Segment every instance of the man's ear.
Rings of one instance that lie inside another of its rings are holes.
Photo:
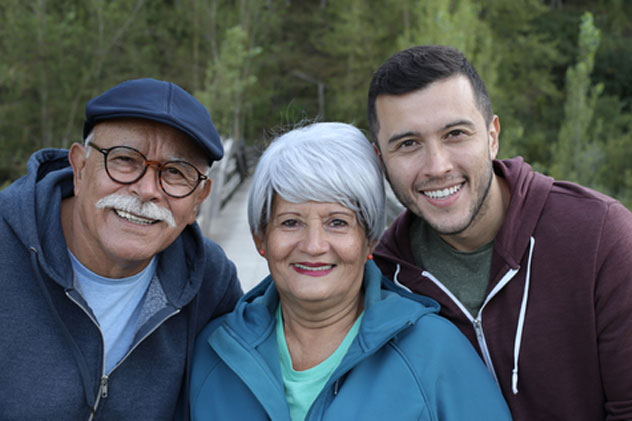
[[[374,141],[372,144],[374,151],[375,155],[381,158],[381,154],[380,150],[378,146]]]
[[[497,115],[494,115],[492,121],[489,126],[488,132],[489,140],[489,144],[490,158],[495,159],[498,153],[499,149],[499,137],[501,129],[499,118]]]
[[[379,158],[380,165],[383,172],[386,173],[382,155],[378,145],[374,142],[372,144],[374,151],[375,155]]]
[[[81,189],[81,184],[85,177],[84,172],[87,162],[86,151],[85,147],[79,143],[73,143],[69,149],[68,158],[73,170],[74,193],[76,197]]]
[[[199,195],[198,200],[197,206],[199,207],[204,200],[208,197],[211,192],[212,188],[212,181],[210,178],[204,181],[204,185],[202,186],[202,190]]]
[[[196,221],[198,214],[201,205],[204,201],[209,195],[211,191],[212,181],[209,177],[209,179],[202,181],[203,185],[198,188],[202,189],[197,193],[193,193],[196,197],[193,205],[190,219],[187,223],[190,225]]]

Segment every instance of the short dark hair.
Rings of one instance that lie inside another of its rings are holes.
[[[465,75],[471,83],[478,108],[488,125],[492,122],[493,114],[491,101],[484,83],[475,69],[462,53],[453,47],[432,45],[416,46],[396,53],[387,60],[374,74],[369,88],[368,101],[368,118],[369,128],[373,139],[377,144],[377,135],[379,128],[376,111],[376,100],[379,95],[401,95],[424,88],[434,82],[458,75]]]

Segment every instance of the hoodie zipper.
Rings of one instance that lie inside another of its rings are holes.
[[[105,373],[105,351],[103,352],[102,367],[102,374],[94,406],[91,409],[91,413],[87,421],[92,421],[96,415],[98,409],[102,399],[107,399],[109,392],[109,375]],[[139,345],[159,327],[172,317],[180,312],[180,308],[176,310],[166,316],[158,323],[134,345],[112,369],[109,374],[111,375],[128,357]],[[75,299],[70,295],[68,291],[65,291],[67,297],[81,309],[90,319],[94,324],[100,333],[103,345],[105,348],[105,342],[103,334],[98,323],[92,315]]]
[[[490,300],[504,288],[504,287],[516,274],[520,268],[509,270],[495,287],[490,292],[485,299],[475,319],[455,295],[433,275],[429,272],[423,271],[421,276],[428,278],[444,292],[457,306],[472,324],[475,331],[480,350],[485,364],[497,383],[499,384],[489,350],[486,341],[484,331],[482,324],[482,311]]]

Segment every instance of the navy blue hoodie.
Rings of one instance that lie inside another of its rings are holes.
[[[130,419],[164,420],[185,417],[189,362],[195,337],[209,320],[232,309],[242,293],[234,267],[217,244],[202,237],[197,224],[187,226],[181,235],[160,254],[158,269],[145,298],[138,328],[131,350],[107,376],[104,372],[103,339],[94,315],[74,286],[74,279],[60,220],[61,200],[73,194],[72,172],[65,150],[46,149],[35,153],[28,162],[26,175],[0,193],[0,337],[0,420],[25,419],[33,420]]]

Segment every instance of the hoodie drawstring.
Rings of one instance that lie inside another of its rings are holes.
[[[399,282],[398,277],[400,270],[400,264],[397,264],[395,273],[394,273],[393,277],[393,281],[395,284],[396,285],[405,290],[408,292],[412,293],[412,290],[407,287],[401,283]]]
[[[514,344],[514,364],[512,372],[512,391],[514,395],[518,393],[518,363],[524,325],[526,314],[526,310],[529,293],[532,258],[535,245],[535,241],[534,237],[530,237],[530,245],[529,254],[526,271],[525,283],[516,332]]]

